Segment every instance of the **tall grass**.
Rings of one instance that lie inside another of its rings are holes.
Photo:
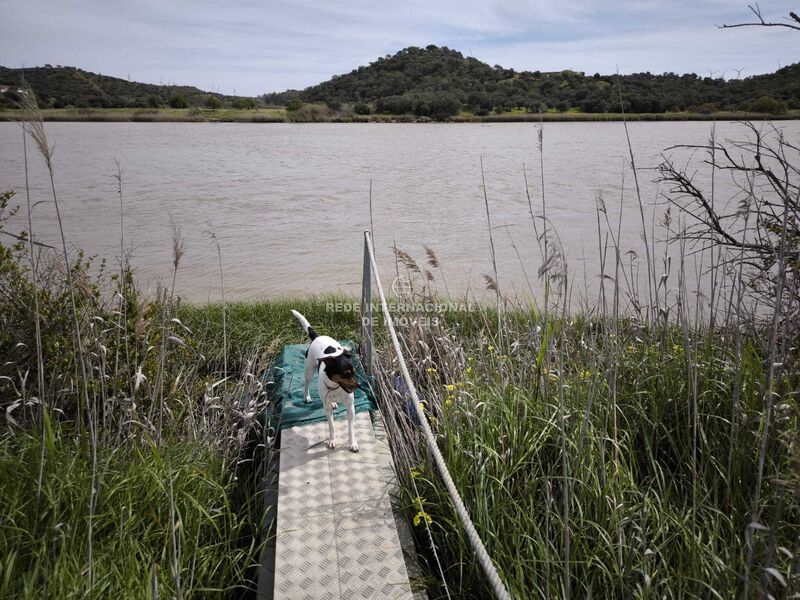
[[[758,340],[744,339],[740,355],[712,333],[669,326],[661,338],[648,336],[646,328],[628,319],[611,329],[607,320],[559,317],[545,329],[543,316],[520,308],[502,317],[509,351],[500,353],[492,315],[457,314],[441,328],[404,327],[409,363],[419,365],[414,375],[449,468],[490,553],[515,597],[564,597],[571,587],[575,597],[733,597],[741,594],[748,549],[748,528],[755,528],[754,550],[763,569],[774,569],[788,580],[800,533],[800,509],[790,484],[788,441],[797,430],[793,413],[784,413],[780,435],[761,437],[761,386],[766,372]],[[382,350],[380,386],[410,517],[417,511],[414,496],[421,496],[432,525],[450,589],[461,589],[461,597],[485,597],[489,593],[449,501],[424,449],[392,375],[390,354]],[[759,482],[759,462],[763,457],[766,474],[759,503],[760,525],[751,525],[752,492]],[[738,436],[730,436],[731,397],[738,384]],[[766,578],[757,589],[780,596],[787,591],[777,579]],[[555,351],[557,359],[545,370],[542,354]],[[767,451],[758,453],[758,439],[767,439]]]
[[[150,443],[98,446],[97,464],[99,476],[94,513],[94,575],[89,597],[151,598],[150,589],[156,584],[162,597],[174,597],[183,581],[183,597],[207,597],[216,591],[222,597],[247,588],[254,577],[253,568],[259,557],[260,543],[247,507],[235,505],[236,475],[223,456],[202,443],[186,441],[166,445],[161,449]],[[0,596],[7,598],[67,597],[86,588],[87,546],[85,507],[90,503],[93,464],[72,435],[47,419],[44,426],[47,455],[41,499],[36,503],[36,472],[40,441],[35,431],[0,433],[0,501],[5,509],[0,534]],[[180,541],[181,554],[173,561],[173,538]]]
[[[1,502],[5,508],[0,527],[0,597],[120,596],[125,597],[236,595],[255,589],[261,549],[269,531],[264,531],[263,480],[275,433],[261,427],[258,416],[270,407],[256,370],[270,348],[251,347],[230,357],[223,342],[222,360],[200,353],[205,341],[178,317],[181,306],[174,284],[184,250],[179,230],[174,228],[172,284],[150,297],[140,291],[125,256],[121,168],[117,165],[120,211],[120,270],[107,274],[104,261],[94,267],[80,252],[71,252],[57,192],[57,163],[35,106],[30,104],[23,132],[33,139],[50,180],[50,198],[59,226],[60,252],[36,241],[28,197],[28,231],[21,236],[5,231],[12,194],[0,194],[0,231],[20,240],[12,246],[0,245],[0,406],[6,421],[0,433]],[[238,366],[233,376],[223,376],[228,359]],[[22,145],[28,168],[27,137]]]
[[[451,473],[492,558],[514,597],[642,597],[672,598],[789,597],[800,592],[796,558],[800,552],[800,477],[796,357],[797,263],[789,267],[791,219],[788,201],[772,271],[773,300],[768,313],[757,305],[764,295],[751,285],[752,265],[741,247],[691,246],[687,213],[663,214],[663,275],[655,276],[656,244],[648,253],[648,292],[642,301],[633,262],[625,265],[620,241],[624,186],[618,223],[611,223],[603,198],[598,198],[597,231],[602,273],[597,305],[578,315],[568,310],[571,284],[555,232],[546,222],[544,195],[541,215],[534,215],[526,177],[526,193],[537,239],[545,244],[541,269],[546,299],[541,311],[527,298],[505,297],[496,307],[438,315],[405,313],[399,329],[413,377]],[[410,520],[422,512],[430,518],[431,541],[418,526],[417,543],[426,550],[430,577],[463,598],[484,598],[490,593],[410,413],[404,386],[398,385],[393,354],[386,346],[377,348],[377,384]],[[411,286],[408,305],[429,299],[432,287]],[[656,231],[648,234],[639,186],[635,191],[644,238],[654,240]],[[409,252],[399,251],[405,265],[415,261]],[[537,232],[536,219],[544,221],[545,234]],[[758,182],[748,178],[751,197]],[[702,291],[713,287],[708,305]],[[679,265],[672,269],[672,257],[677,251]],[[440,578],[438,563],[449,565]],[[614,294],[608,311],[606,295]]]
[[[268,408],[261,383],[255,374],[257,352],[237,356],[238,374],[223,383],[212,378],[218,367],[215,355],[207,360],[196,350],[204,344],[176,316],[168,319],[174,330],[164,328],[164,315],[177,315],[177,304],[164,293],[150,300],[137,291],[130,272],[126,272],[126,324],[119,328],[116,294],[105,302],[82,264],[76,268],[77,305],[93,317],[77,321],[88,351],[91,420],[99,425],[95,445],[78,423],[79,391],[68,324],[71,311],[63,279],[43,271],[41,280],[54,284],[39,288],[43,340],[44,390],[37,383],[35,353],[19,352],[33,338],[34,321],[23,305],[0,303],[0,319],[14,325],[0,341],[3,369],[0,386],[3,410],[9,417],[0,435],[0,502],[5,508],[0,528],[0,597],[62,597],[71,595],[149,597],[153,590],[175,597],[205,597],[214,591],[225,597],[255,589],[261,550],[269,532],[261,531],[264,518],[262,478],[274,436],[259,426],[258,415]],[[26,277],[4,271],[0,288],[16,287],[17,296],[30,292]],[[21,428],[19,414],[31,412],[40,397],[46,405],[41,415],[28,413],[28,426]],[[125,364],[122,337],[128,336],[132,364]],[[4,270],[12,266],[15,257],[4,254]],[[121,356],[123,369],[104,357]]]

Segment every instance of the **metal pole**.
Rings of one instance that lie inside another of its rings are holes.
[[[372,287],[372,272],[369,252],[370,232],[364,231],[364,242],[361,311],[361,334],[364,353],[364,365],[366,374],[371,384],[373,375],[372,353],[373,343]]]

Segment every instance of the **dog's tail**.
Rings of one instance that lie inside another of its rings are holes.
[[[302,314],[295,310],[291,310],[292,314],[297,318],[301,325],[303,329],[309,336],[312,341],[318,336],[317,332],[311,326],[306,318]]]

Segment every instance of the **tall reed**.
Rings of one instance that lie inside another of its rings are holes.
[[[451,472],[489,552],[514,596],[577,597],[783,597],[800,592],[800,579],[792,572],[800,549],[800,502],[791,487],[800,477],[793,448],[800,440],[796,433],[794,339],[798,281],[789,266],[791,224],[785,210],[776,253],[773,299],[767,323],[759,317],[761,295],[748,278],[761,276],[747,257],[749,246],[693,245],[696,228],[692,215],[681,209],[675,217],[667,205],[657,227],[648,232],[640,192],[636,194],[643,234],[654,241],[646,261],[662,253],[663,271],[658,280],[650,273],[648,306],[641,304],[636,260],[621,244],[626,170],[624,166],[617,218],[613,220],[601,195],[597,199],[596,222],[601,271],[597,310],[582,315],[569,311],[569,272],[565,265],[556,268],[557,244],[542,252],[546,294],[555,294],[540,312],[521,299],[505,294],[503,321],[496,320],[498,308],[479,305],[473,312],[446,313],[432,324],[424,312],[405,314],[400,329],[412,375]],[[378,346],[377,384],[410,519],[423,503],[434,539],[416,536],[431,564],[428,575],[467,598],[482,598],[489,592],[418,435],[403,386],[396,381],[391,350]],[[523,169],[535,237],[554,244],[558,233],[533,208]],[[756,175],[746,174],[747,203],[757,186]],[[740,214],[746,230],[756,219],[745,206]],[[545,221],[545,235],[537,231],[537,218]],[[415,261],[409,253],[400,251],[406,265]],[[713,154],[708,157],[712,169],[721,167]],[[494,346],[501,329],[505,344]]]
[[[28,98],[21,150],[27,178],[28,161],[27,143],[29,135],[43,158],[61,241],[60,257],[47,245],[35,240],[34,197],[27,185],[28,231],[14,247],[0,246],[0,320],[8,325],[0,339],[0,404],[7,419],[0,433],[0,498],[9,515],[0,526],[0,597],[145,595],[145,586],[176,598],[255,588],[255,575],[263,540],[258,466],[271,451],[274,435],[263,431],[259,417],[269,405],[257,369],[264,370],[266,359],[257,345],[236,353],[238,375],[221,391],[200,349],[205,342],[177,318],[176,275],[185,249],[177,225],[173,241],[172,285],[151,298],[140,291],[126,258],[121,166],[117,165],[120,224],[120,272],[107,280],[103,266],[93,272],[81,253],[70,255],[63,210],[55,180],[55,162],[32,94]],[[12,193],[0,195],[0,230],[7,224],[6,203]],[[20,405],[24,414],[34,405],[39,411],[17,422],[11,415]],[[216,338],[208,347],[222,348],[227,369],[227,341],[220,346]],[[265,342],[278,332],[262,330]]]

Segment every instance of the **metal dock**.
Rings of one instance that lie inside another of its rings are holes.
[[[306,406],[299,382],[304,360],[303,345],[285,347],[280,360],[265,382],[281,389],[277,402],[281,408],[281,440],[278,460],[271,459],[271,470],[265,481],[269,507],[278,506],[266,529],[275,531],[274,544],[266,546],[259,579],[258,597],[282,600],[365,600],[379,598],[417,600],[427,597],[424,589],[412,590],[409,578],[422,579],[407,521],[393,513],[392,496],[399,487],[377,405],[364,395],[364,388],[371,389],[369,383],[357,390],[354,426],[361,452],[352,453],[347,446],[347,423],[338,418],[336,449],[326,447],[327,429],[320,400]],[[432,456],[476,556],[498,600],[511,599],[472,522],[439,449],[409,374],[377,269],[370,232],[364,232],[364,263],[362,285],[362,353],[367,383],[373,376],[372,280],[374,276],[384,318],[407,391]],[[362,395],[359,409],[358,393]]]
[[[355,429],[360,448],[358,453],[350,452],[347,445],[346,420],[336,420],[337,447],[331,450],[326,447],[327,422],[292,427],[282,430],[279,463],[277,525],[276,533],[274,595],[275,600],[349,600],[382,598],[412,600],[413,596],[406,566],[405,554],[413,553],[413,546],[402,545],[391,503],[391,496],[397,485],[389,448],[380,424],[374,430],[368,411],[355,414]]]

